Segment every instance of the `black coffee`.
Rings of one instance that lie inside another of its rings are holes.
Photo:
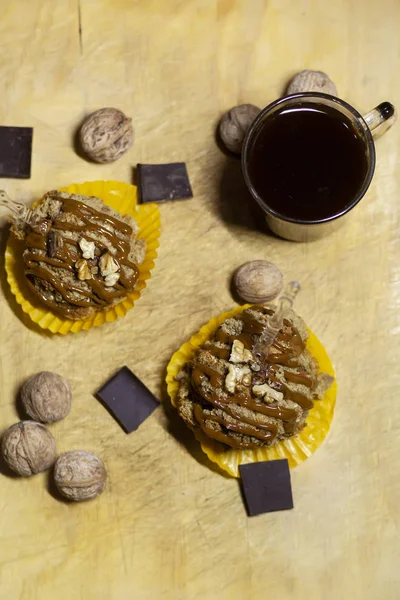
[[[289,106],[279,109],[265,121],[249,148],[248,161],[249,176],[255,189],[265,204],[281,216],[307,221],[323,219],[340,213],[350,205],[364,183],[368,169],[368,164],[364,142],[349,119],[330,107],[309,102],[303,102],[295,106]]]

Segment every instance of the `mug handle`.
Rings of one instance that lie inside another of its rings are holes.
[[[365,115],[363,117],[364,120],[374,137],[379,137],[389,129],[394,123],[396,119],[396,112],[395,108],[391,103],[386,101],[380,104]]]

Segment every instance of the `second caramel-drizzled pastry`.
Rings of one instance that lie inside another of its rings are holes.
[[[34,228],[19,221],[14,224],[12,230],[15,236],[24,242],[23,259],[25,277],[31,292],[52,311],[64,318],[75,320],[89,317],[98,311],[105,310],[125,299],[128,293],[134,290],[139,274],[139,266],[143,261],[145,253],[145,241],[137,239],[138,228],[131,216],[122,216],[106,205],[98,198],[53,191],[46,194],[43,199],[32,211],[40,218]]]
[[[284,323],[271,348],[268,357],[255,356],[254,349],[274,309],[268,307],[254,306],[233,317],[224,321],[212,338],[199,348],[193,359],[177,376],[180,385],[176,401],[179,414],[191,429],[201,429],[204,434],[232,448],[249,449],[275,444],[280,440],[298,434],[305,426],[308,413],[318,399],[322,397],[334,380],[330,375],[318,372],[318,364],[306,348],[307,330],[303,320],[292,311],[287,314]]]

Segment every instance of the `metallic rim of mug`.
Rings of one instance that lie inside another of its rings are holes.
[[[260,112],[250,127],[244,140],[241,160],[243,173],[246,184],[253,197],[265,212],[283,221],[304,225],[320,224],[335,220],[348,212],[358,204],[365,194],[369,187],[375,170],[376,156],[374,143],[371,132],[368,126],[360,113],[348,103],[334,96],[328,94],[308,92],[285,96],[271,103]],[[343,210],[331,216],[322,219],[308,220],[292,218],[280,214],[269,207],[258,194],[251,181],[247,166],[247,157],[252,136],[258,125],[263,119],[267,113],[280,104],[295,99],[304,99],[306,98],[321,98],[342,106],[348,110],[356,119],[361,121],[365,126],[364,132],[370,152],[370,163],[368,168],[368,172],[363,185],[353,202]]]

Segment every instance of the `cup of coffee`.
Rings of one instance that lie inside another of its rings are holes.
[[[363,117],[351,105],[334,96],[310,92],[292,95],[277,100],[262,110],[249,129],[242,149],[242,167],[247,187],[264,212],[269,228],[280,237],[296,241],[309,241],[323,237],[343,223],[344,217],[355,207],[365,194],[371,182],[375,166],[375,150],[373,135],[380,134],[394,122],[395,108],[388,102],[384,102]]]

